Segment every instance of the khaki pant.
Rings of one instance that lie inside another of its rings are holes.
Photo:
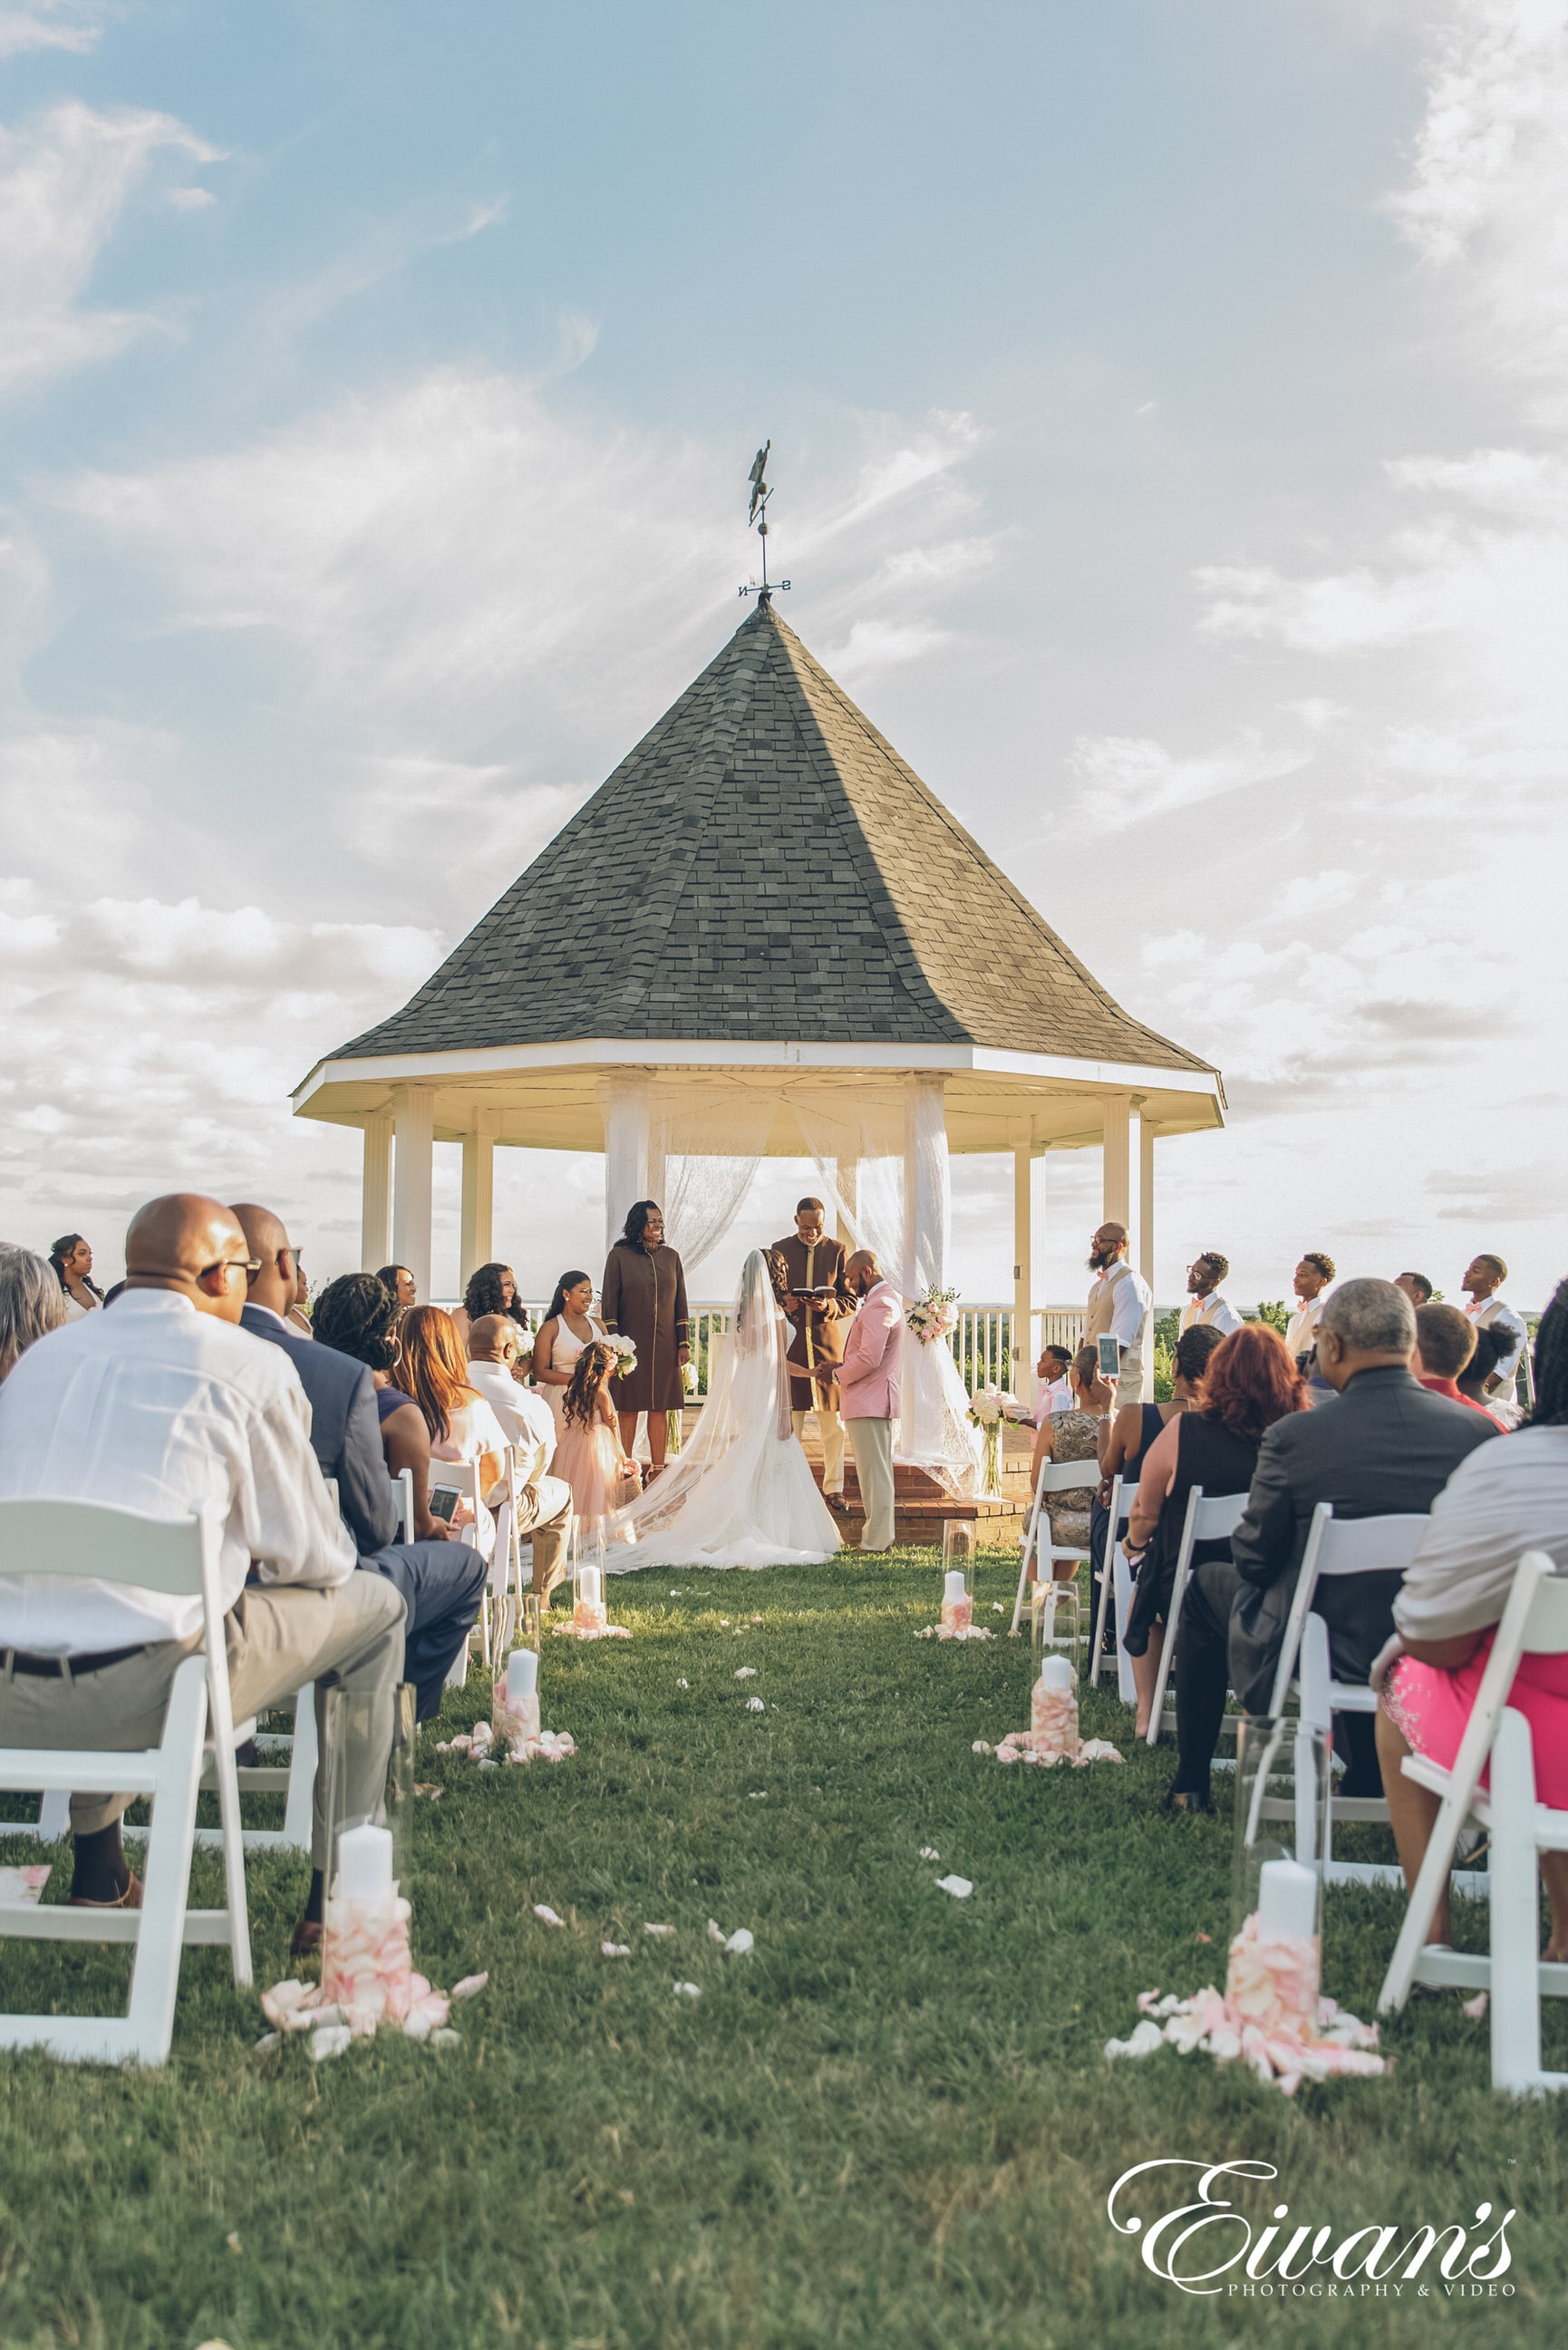
[[[571,1489],[563,1479],[542,1474],[518,1491],[517,1530],[521,1540],[531,1543],[533,1561],[531,1588],[543,1599],[564,1577],[566,1566],[566,1551],[573,1521]]]
[[[865,1517],[859,1548],[863,1551],[883,1552],[892,1545],[895,1534],[895,1488],[892,1450],[892,1419],[850,1418],[846,1423],[857,1473]]]
[[[235,1722],[293,1697],[306,1683],[315,1681],[319,1753],[325,1755],[325,1690],[337,1686],[365,1696],[391,1691],[401,1679],[405,1605],[396,1586],[379,1574],[357,1572],[334,1589],[246,1586],[225,1620],[226,1650]],[[161,1743],[170,1689],[178,1665],[202,1648],[200,1633],[185,1640],[155,1643],[116,1664],[73,1679],[0,1670],[0,1743],[22,1747],[151,1749]],[[385,1783],[392,1718],[388,1707],[386,1744],[348,1754],[346,1795],[348,1814],[374,1814]],[[119,1819],[133,1798],[128,1794],[72,1793],[70,1811],[74,1833],[93,1834]],[[313,1859],[317,1868],[326,1866],[325,1770],[317,1769],[313,1824]]]
[[[810,1409],[815,1412],[824,1461],[823,1491],[826,1493],[842,1493],[844,1482],[845,1435],[844,1423],[836,1407],[819,1403]],[[795,1438],[802,1440],[809,1410],[798,1409],[791,1412]]]

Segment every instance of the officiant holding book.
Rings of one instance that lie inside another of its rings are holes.
[[[794,1232],[774,1243],[767,1253],[776,1297],[792,1331],[787,1354],[794,1428],[797,1439],[802,1438],[808,1411],[816,1412],[824,1461],[824,1495],[832,1503],[843,1496],[845,1434],[839,1409],[838,1368],[857,1301],[845,1278],[845,1244],[825,1235],[823,1202],[808,1197],[797,1204]]]

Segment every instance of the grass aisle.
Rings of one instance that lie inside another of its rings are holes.
[[[1010,1559],[982,1560],[980,1611],[1000,1637],[961,1649],[915,1640],[940,1580],[929,1551],[792,1574],[634,1577],[611,1592],[631,1643],[546,1640],[545,1721],[580,1742],[568,1763],[488,1773],[423,1749],[419,1774],[449,1791],[420,1804],[415,1955],[439,1983],[488,1967],[490,1990],[454,2015],[462,2046],[435,2053],[385,2036],[316,2069],[299,2040],[258,2056],[259,2009],[233,1992],[217,1953],[187,1954],[172,2062],[162,2074],[109,2076],[7,2058],[0,2186],[0,2341],[10,2350],[189,2350],[215,2337],[239,2350],[645,2350],[897,2345],[897,2350],[1131,2350],[1251,2341],[1262,2326],[1298,2343],[1559,2342],[1568,2265],[1562,2222],[1568,2105],[1505,2108],[1487,2090],[1487,2029],[1461,2017],[1457,1995],[1417,1999],[1392,2035],[1394,2079],[1304,2090],[1294,2105],[1198,2057],[1107,2066],[1103,2043],[1132,2029],[1137,1993],[1220,1980],[1228,1923],[1229,1821],[1167,1821],[1156,1809],[1170,1752],[1075,1773],[1002,1770],[970,1747],[1027,1721],[1028,1649],[1000,1638]],[[1294,2220],[1334,2227],[1467,2223],[1480,2202],[1514,2206],[1512,2301],[1456,2304],[1434,2292],[1372,2304],[1193,2300],[1147,2277],[1103,2211],[1108,2185],[1134,2162],[1163,2157],[1272,2161]],[[1367,2017],[1399,1912],[1392,1896],[1344,1893],[1331,1905],[1325,1986]],[[123,1992],[121,1956],[4,1949],[5,2004],[114,2002]],[[259,1982],[282,1975],[304,1866],[264,1858],[250,1869]],[[755,1932],[753,1956],[727,1958],[706,1936],[707,1919]],[[1095,1697],[1084,1725],[1130,1748],[1121,1708]],[[442,1717],[446,1736],[481,1711],[479,1677]],[[1546,2062],[1568,2064],[1568,2020],[1552,2017]],[[967,1903],[936,1888],[949,1869],[974,1880]],[[554,1931],[530,1914],[538,1900],[568,1921]],[[0,1858],[38,1856],[14,1837]]]

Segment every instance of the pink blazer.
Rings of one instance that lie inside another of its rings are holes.
[[[899,1362],[902,1336],[903,1305],[900,1292],[892,1284],[881,1282],[866,1295],[850,1327],[839,1373],[842,1415],[846,1419],[893,1419],[899,1411]]]

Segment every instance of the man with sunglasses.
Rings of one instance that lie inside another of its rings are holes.
[[[171,1518],[211,1510],[221,1526],[219,1569],[235,1719],[282,1702],[313,1680],[320,1721],[329,1686],[371,1696],[392,1691],[402,1668],[405,1604],[392,1581],[357,1573],[355,1544],[337,1514],[310,1448],[310,1407],[290,1360],[237,1327],[258,1261],[230,1210],[204,1196],[177,1193],[151,1201],[133,1217],[126,1240],[127,1284],[112,1312],[90,1315],[26,1351],[0,1388],[0,1494],[99,1502]],[[175,1669],[202,1644],[202,1602],[140,1587],[23,1575],[0,1576],[0,1739],[14,1746],[140,1748],[158,1744]],[[120,1848],[125,1794],[75,1792],[70,1801],[75,1848],[72,1901],[81,1907],[140,1907],[141,1889]],[[350,1747],[348,1810],[373,1813],[384,1784],[391,1723],[390,1707],[366,1709],[387,1728]],[[316,1946],[327,1830],[319,1776],[312,1840],[316,1872],[299,1947]]]

